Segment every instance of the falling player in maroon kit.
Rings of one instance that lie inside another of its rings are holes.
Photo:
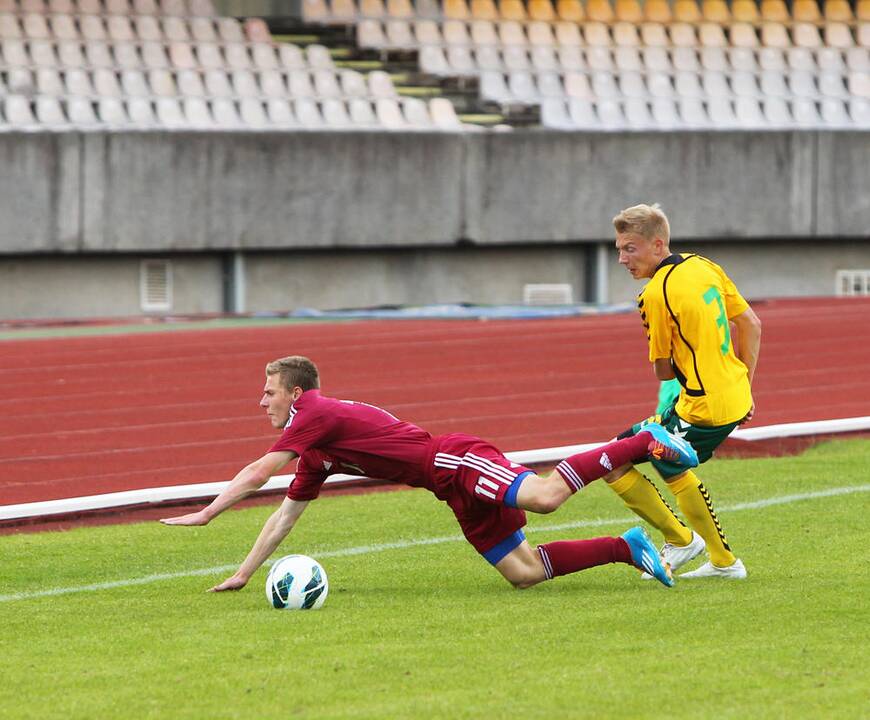
[[[248,555],[235,574],[211,590],[240,590],[283,540],[331,473],[353,473],[428,489],[452,509],[469,543],[516,588],[527,588],[554,577],[613,562],[629,564],[650,573],[667,586],[674,584],[668,567],[664,565],[644,529],[636,526],[621,536],[551,542],[532,548],[524,536],[525,510],[545,514],[555,510],[579,489],[617,467],[653,456],[694,468],[698,459],[690,445],[656,425],[648,425],[636,435],[563,460],[554,471],[544,476],[510,461],[497,448],[476,437],[457,433],[434,437],[421,428],[398,419],[382,409],[363,403],[329,398],[320,394],[318,369],[309,359],[294,355],[266,365],[266,382],[261,403],[275,429],[284,429],[280,438],[264,456],[244,468],[208,506],[197,512],[161,520],[166,525],[202,525],[256,490],[298,456],[296,475],[280,508],[268,519]]]

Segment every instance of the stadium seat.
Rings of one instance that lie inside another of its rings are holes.
[[[233,70],[229,75],[232,88],[236,97],[246,98],[258,98],[262,96],[261,90],[253,73],[247,70],[239,69],[241,70]]]
[[[792,20],[787,6],[784,0],[761,0],[761,18],[766,21],[783,23],[788,24]]]
[[[557,0],[556,8],[557,16],[563,21],[574,23],[580,23],[586,20],[586,14],[583,6],[579,0]]]
[[[459,20],[467,20],[471,18],[470,12],[465,0],[444,0],[443,5],[443,14],[445,18]]]
[[[148,71],[148,84],[154,96],[163,97],[174,97],[178,95],[178,91],[171,73],[164,69],[153,69]]]
[[[498,0],[499,16],[505,20],[511,20],[521,22],[525,21],[527,18],[524,2],[521,0]]]
[[[686,71],[677,73],[674,78],[675,89],[678,96],[682,97],[703,98],[705,94],[701,86],[700,77],[699,73]]]
[[[590,70],[611,72],[615,70],[615,66],[612,57],[610,48],[606,47],[589,47],[586,52],[586,61]]]
[[[451,46],[447,48],[446,57],[451,70],[451,74],[464,77],[470,77],[477,75],[477,68],[469,46]]]
[[[783,24],[767,22],[761,26],[761,45],[765,47],[784,49],[791,46],[791,42],[786,28]]]
[[[201,76],[198,72],[191,70],[179,70],[176,76],[177,85],[179,94],[186,97],[204,97],[206,94]]]
[[[841,99],[826,98],[821,101],[821,117],[825,124],[835,127],[847,127],[852,125],[851,118],[847,112],[845,103]]]
[[[624,108],[625,119],[627,127],[631,129],[640,130],[650,129],[656,125],[651,112],[649,103],[646,99],[638,97],[631,97],[626,100]]]
[[[816,54],[816,59],[819,69],[823,71],[835,71],[840,73],[845,72],[846,66],[842,52],[838,49],[834,47],[823,47],[818,50]]]
[[[48,0],[46,7],[46,11],[51,14],[65,14],[70,15],[76,13],[75,3],[71,0]]]
[[[581,47],[583,43],[578,25],[567,22],[558,22],[555,27],[556,42],[558,46],[565,47]]]
[[[298,46],[287,43],[281,43],[278,48],[280,65],[286,70],[298,70],[305,69],[307,66],[302,50]]]
[[[739,125],[745,128],[761,128],[766,126],[767,122],[758,99],[750,97],[737,97],[734,103],[735,116]]]
[[[615,14],[615,20],[636,25],[642,22],[644,19],[643,11],[639,0],[615,0],[614,16]]]
[[[512,46],[504,48],[502,55],[505,68],[509,71],[522,71],[529,70],[531,66],[526,48],[521,47]]]
[[[283,99],[276,98],[272,98],[267,101],[266,108],[271,125],[278,128],[285,128],[294,127],[296,124],[289,102]]]
[[[763,70],[768,70],[785,71],[787,66],[783,50],[779,48],[761,47],[758,52],[758,61],[759,67]]]
[[[321,101],[321,111],[325,125],[334,129],[342,129],[346,130],[353,128],[353,123],[348,111],[348,109],[344,101],[336,98],[331,98]]]
[[[36,85],[38,93],[42,95],[55,96],[61,96],[65,94],[65,87],[57,70],[44,68],[37,71],[36,76]]]
[[[188,0],[189,10],[189,15],[196,17],[212,17],[216,15],[215,8],[211,0]]]
[[[834,22],[851,23],[856,19],[848,0],[827,0],[824,4],[824,19],[829,22]],[[858,17],[861,18],[861,10],[862,6],[867,7],[866,0],[861,0],[857,3],[858,13]]]
[[[121,87],[125,96],[132,97],[150,97],[152,93],[143,74],[140,70],[132,70],[128,69],[121,72]]]
[[[544,72],[538,74],[536,82],[539,94],[542,98],[551,97],[556,97],[565,98],[565,91],[559,74],[554,72]]]
[[[388,47],[398,49],[416,49],[417,45],[412,35],[410,23],[404,20],[389,20],[386,24],[386,32]]]
[[[627,47],[636,47],[640,45],[640,39],[636,27],[631,24],[623,22],[618,22],[612,26],[613,42],[616,46]]]
[[[71,15],[59,14],[50,16],[50,30],[51,34],[55,39],[62,40],[78,40],[80,36],[74,20]]]
[[[788,65],[790,69],[811,72],[815,72],[817,69],[813,53],[806,48],[792,47],[787,49],[787,55]]]
[[[400,130],[407,129],[408,125],[401,111],[398,100],[394,98],[382,98],[375,100],[375,110],[379,125],[389,130]]]
[[[801,70],[792,70],[789,74],[789,87],[791,92],[795,97],[808,98],[814,98],[819,94],[815,84],[814,76],[809,72]]]
[[[168,68],[170,65],[163,43],[149,41],[141,44],[141,55],[144,66],[148,68]]]
[[[566,97],[583,99],[592,101],[594,98],[594,94],[590,86],[587,74],[576,72],[567,72],[564,77],[564,92]]]
[[[555,22],[557,18],[554,8],[550,0],[529,0],[528,5],[528,10],[529,18],[533,20],[551,23]]]
[[[746,23],[733,23],[730,27],[730,44],[735,47],[756,48],[759,44],[757,35],[754,27]]]
[[[583,53],[579,47],[571,46],[561,46],[557,48],[557,56],[559,64],[563,71],[582,71],[587,69],[587,65],[585,61]]]
[[[743,22],[751,24],[759,24],[761,17],[756,0],[733,0],[731,8],[732,20],[736,22]]]
[[[276,70],[264,70],[259,75],[259,85],[263,96],[267,98],[284,98],[288,95],[288,91],[281,73]]]
[[[135,35],[138,39],[145,41],[160,41],[164,39],[164,34],[156,17],[149,15],[144,16],[137,16],[133,18],[133,27]]]
[[[822,46],[822,41],[818,29],[813,25],[805,23],[795,23],[792,29],[792,39],[795,46],[815,49]]]
[[[744,47],[731,47],[728,52],[729,62],[734,71],[755,73],[759,70],[756,59],[755,53],[753,49]]]
[[[726,0],[703,0],[702,5],[702,16],[704,21],[715,23],[722,25],[728,25],[731,21],[731,13]]]
[[[669,41],[665,26],[657,23],[643,23],[640,29],[640,37],[643,45],[649,47],[666,47],[670,45],[672,41]],[[693,35],[693,45],[694,43],[694,33]]]
[[[480,95],[482,99],[502,104],[509,103],[512,98],[507,86],[503,73],[492,71],[485,71],[480,74],[480,83],[479,85]]]
[[[644,70],[639,49],[636,47],[617,47],[614,51],[614,55],[615,67],[621,71],[639,72]]]
[[[227,98],[215,98],[211,104],[211,110],[215,125],[222,129],[230,130],[243,128],[244,126],[235,103],[231,100]],[[159,100],[158,102],[158,114],[159,112]]]
[[[367,97],[369,92],[365,76],[359,72],[349,69],[341,69],[338,74],[338,79],[340,84],[342,96],[349,98],[352,97]]]
[[[238,70],[251,70],[252,64],[247,45],[240,43],[227,43],[224,47],[224,58],[227,67]]]
[[[438,0],[416,0],[415,4],[416,10],[416,14],[419,18],[438,20],[441,16],[441,8]]]
[[[275,70],[279,69],[279,61],[275,49],[272,45],[265,43],[257,43],[252,45],[250,49],[252,58],[253,66],[260,71]]]
[[[508,76],[508,91],[515,100],[521,103],[530,105],[538,102],[540,98],[538,91],[531,73],[522,71],[511,72]]]
[[[212,117],[208,104],[204,98],[198,97],[186,97],[181,100],[181,107],[186,123],[184,123],[192,129],[201,130],[210,130],[215,128],[215,123]]]
[[[673,49],[672,56],[673,67],[679,71],[684,71],[699,72],[701,68],[697,53],[694,48],[682,47],[678,47]]]
[[[661,98],[670,99],[674,97],[674,87],[671,76],[668,74],[657,72],[650,72],[647,76],[647,87],[650,95],[655,98]]]
[[[870,129],[870,101],[860,98],[854,98],[849,101],[849,111],[853,124],[864,129]]]
[[[596,103],[596,109],[598,118],[603,128],[615,130],[626,128],[626,120],[622,109],[619,103],[613,100],[601,100]]]
[[[79,13],[83,15],[91,14],[96,15],[102,13],[103,9],[101,4],[101,0],[77,0],[76,5]]]
[[[833,22],[826,25],[824,33],[824,44],[829,47],[834,48],[846,49],[854,46],[854,41],[849,26],[844,23]]]
[[[240,43],[245,42],[245,39],[241,24],[235,18],[225,17],[219,17],[216,21],[217,31],[218,37],[223,41],[229,43]]]
[[[145,129],[153,127],[157,125],[157,120],[151,100],[143,98],[131,98],[126,101],[127,112],[131,123],[136,127]]]
[[[356,25],[356,41],[359,47],[379,50],[387,47],[387,40],[383,32],[383,26],[379,20],[371,19],[362,19]]]
[[[110,98],[122,98],[123,94],[115,71],[107,68],[98,68],[93,71],[93,82],[95,91],[98,96]]]
[[[292,98],[311,98],[315,97],[315,92],[310,74],[305,70],[296,70],[288,73],[287,78],[287,82],[289,94]],[[208,77],[207,79],[207,87],[208,85]],[[214,94],[210,89],[211,94]]]
[[[610,23],[614,21],[615,17],[614,12],[609,0],[587,0],[586,5],[586,15],[589,20],[604,23]]]
[[[448,64],[442,48],[435,46],[422,46],[419,52],[419,64],[422,72],[428,74],[439,76],[448,76],[450,73],[450,67]]]
[[[682,122],[678,113],[676,104],[673,100],[664,98],[653,98],[651,102],[651,110],[653,121],[660,129],[665,130],[675,129],[682,126]]]
[[[770,97],[788,98],[790,94],[785,82],[785,77],[782,72],[771,70],[766,70],[760,74],[760,90],[763,96]]]
[[[774,127],[787,127],[791,125],[793,121],[785,98],[781,97],[766,97],[762,102],[762,109],[767,125]]]
[[[664,48],[656,47],[644,47],[641,51],[644,65],[648,71],[671,73],[673,67],[670,58],[667,52]]]
[[[857,97],[870,99],[870,72],[865,71],[863,72],[851,72],[848,76],[848,89],[850,94]]]
[[[78,127],[93,127],[99,125],[99,121],[97,117],[93,103],[90,99],[82,98],[70,98],[67,102],[67,113],[70,123]]]
[[[495,21],[499,19],[499,13],[496,5],[495,0],[471,0],[469,7],[469,11],[472,18],[478,20]]]
[[[270,123],[263,104],[261,100],[251,97],[245,97],[240,100],[239,105],[239,114],[241,122],[246,128],[251,129],[262,130],[266,129]]]
[[[46,9],[45,0],[19,0],[19,9],[21,13],[45,13]]]
[[[759,96],[759,89],[755,74],[753,72],[741,71],[737,71],[731,74],[731,82],[732,92],[739,97],[748,97],[753,98]]]
[[[552,47],[556,44],[553,32],[553,26],[548,23],[540,21],[534,21],[528,24],[527,32],[529,44],[533,46],[543,46]]]
[[[707,104],[709,116],[712,124],[717,127],[724,128],[733,128],[739,124],[732,101],[729,97],[723,96],[715,96],[710,98]]]
[[[583,34],[587,45],[591,46],[608,48],[612,46],[613,42],[607,25],[600,22],[587,22],[583,28]]]
[[[157,120],[162,126],[171,130],[179,130],[187,127],[187,120],[181,111],[181,107],[175,98],[159,98],[155,103],[157,110]]]
[[[409,97],[402,100],[401,107],[405,120],[409,128],[419,130],[432,130],[432,122],[426,102],[418,98]]]
[[[68,126],[67,119],[63,112],[58,98],[54,97],[39,96],[35,98],[35,116],[40,125],[44,126],[51,129],[58,129]]]
[[[97,116],[100,123],[111,128],[122,127],[126,127],[130,122],[123,104],[119,99],[113,98],[100,98],[97,102]]]
[[[410,0],[387,0],[386,5],[386,15],[391,18],[408,20],[414,17],[414,10]]]
[[[792,17],[795,22],[805,22],[818,24],[822,22],[822,15],[816,0],[793,0]]]
[[[821,122],[821,118],[815,101],[807,98],[795,98],[792,103],[792,113],[794,121],[797,125],[804,126],[817,127]]]
[[[66,90],[65,94],[79,96],[90,97],[96,94],[89,75],[85,70],[73,68],[65,70],[64,77],[64,83]]]
[[[233,96],[234,92],[227,73],[221,69],[210,69],[205,72],[204,77],[204,83],[207,97],[218,97],[229,98]],[[310,88],[310,82],[307,73],[304,73],[305,80]],[[291,84],[290,90],[293,95],[293,88]],[[309,90],[309,94],[313,95],[313,90]]]
[[[648,94],[643,77],[639,72],[631,71],[620,72],[618,79],[618,87],[621,96],[625,98],[646,98]]]
[[[702,76],[702,85],[705,93],[708,98],[717,98],[730,97],[731,91],[724,73],[713,71],[706,71]],[[714,119],[711,112],[710,118]]]
[[[568,110],[570,118],[576,128],[591,129],[599,127],[600,123],[594,107],[590,100],[579,98],[571,98],[568,102]]]
[[[721,27],[717,25],[709,23],[703,23],[699,29],[699,40],[701,45],[705,47],[712,47],[725,48],[729,44]]]
[[[300,98],[293,101],[293,113],[299,125],[304,128],[311,129],[317,129],[324,127],[324,121],[319,108],[315,102],[309,98]]]
[[[848,91],[842,74],[838,72],[831,72],[825,71],[818,74],[818,85],[819,93],[825,97],[844,99],[849,97],[850,91],[854,94],[858,94],[852,88],[851,83]]]
[[[700,23],[703,18],[700,10],[695,0],[675,0],[672,8],[673,16],[675,21],[693,24]]]
[[[866,72],[870,71],[870,49],[859,47],[855,47],[846,51],[846,65],[849,70],[861,72]]]
[[[69,68],[82,68],[86,66],[86,60],[82,49],[82,45],[77,41],[60,41],[57,45],[58,62],[62,67]]]
[[[40,67],[53,68],[58,66],[53,44],[50,40],[38,39],[30,41],[30,59],[33,65],[38,68]],[[9,58],[6,52],[9,40],[4,46],[4,53],[8,62]]]
[[[643,5],[644,17],[644,21],[661,24],[670,24],[673,20],[670,4],[667,0],[646,0]]]
[[[213,43],[219,40],[215,24],[210,18],[200,17],[190,19],[190,33],[192,40],[200,42],[208,42]]]
[[[684,23],[674,23],[669,27],[670,40],[673,45],[677,47],[689,47],[694,48],[698,46],[699,42],[694,26]]]
[[[163,19],[162,26],[163,35],[168,41],[183,42],[190,42],[192,38],[191,34],[188,29],[188,25],[184,19],[170,16]],[[214,32],[212,23],[206,21],[211,30],[211,36],[209,41],[215,41],[216,37]]]
[[[870,22],[864,22],[859,24],[857,30],[857,44],[862,47],[870,48]]]
[[[430,45],[437,46],[442,44],[443,40],[438,24],[432,20],[421,19],[423,20],[416,20],[413,24],[414,34],[418,45]]]
[[[564,100],[557,98],[545,98],[541,105],[541,123],[543,127],[556,130],[571,130],[577,128],[569,114],[567,106]]]
[[[478,46],[474,52],[474,59],[476,67],[480,70],[492,70],[501,72],[505,69],[501,59],[501,55],[496,46],[487,46]],[[535,50],[542,50],[545,48],[535,48]],[[533,51],[533,60],[536,54]]]
[[[539,72],[557,72],[562,69],[553,47],[545,46],[538,47],[533,47],[530,53],[531,64],[534,69]]]

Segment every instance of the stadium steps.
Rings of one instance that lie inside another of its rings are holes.
[[[382,51],[359,48],[356,44],[356,31],[353,25],[326,26],[306,24],[295,18],[265,18],[276,42],[290,42],[303,48],[312,44],[319,44],[328,48],[337,68],[353,69],[364,74],[381,69],[389,74],[399,95],[427,100],[436,97],[444,97],[452,102],[460,120],[464,123],[486,127],[500,126],[523,127],[540,125],[540,107],[520,105],[503,106],[480,99],[478,78],[433,76],[420,72],[417,50],[390,50]]]

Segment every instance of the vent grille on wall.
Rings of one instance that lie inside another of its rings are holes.
[[[573,287],[570,283],[550,284],[543,283],[539,284],[527,284],[523,286],[523,303],[526,305],[564,305],[573,303]]]
[[[835,283],[835,294],[838,296],[870,296],[870,270],[856,270],[838,270],[836,274]]]
[[[140,307],[143,312],[163,312],[172,310],[172,266],[169,260],[146,260],[141,262],[140,271]]]

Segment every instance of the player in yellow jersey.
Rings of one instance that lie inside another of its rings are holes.
[[[638,296],[638,307],[649,342],[649,359],[659,380],[677,379],[681,387],[678,399],[657,418],[662,425],[692,443],[702,464],[737,426],[752,419],[754,408],[751,387],[760,348],[761,322],[720,266],[698,254],[671,254],[669,221],[658,205],[639,205],[623,210],[613,221],[620,262],[635,279],[650,279]],[[732,552],[714,510],[708,492],[693,471],[653,459],[653,465],[666,482],[691,529],[681,523],[653,484],[631,464],[616,469],[604,478],[631,509],[661,531],[666,541],[661,556],[676,570],[706,549],[710,560],[695,571],[682,574],[682,578],[719,577],[739,579],[747,576],[745,566]],[[639,423],[621,436],[636,434],[644,423]]]

